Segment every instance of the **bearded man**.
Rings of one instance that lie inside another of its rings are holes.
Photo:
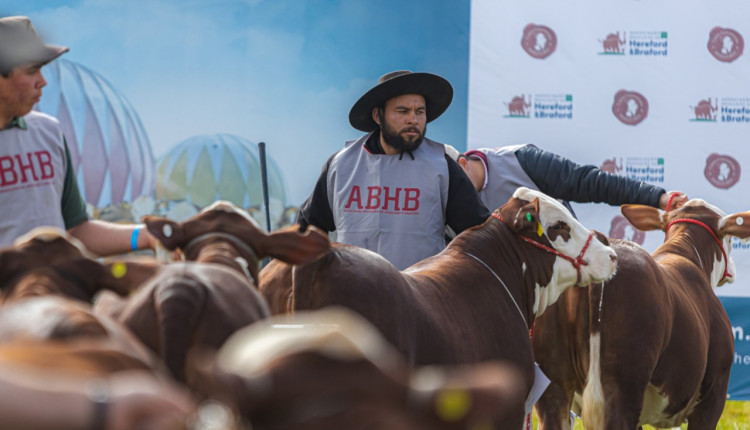
[[[445,112],[453,99],[453,89],[448,81],[434,74],[397,71],[381,76],[378,84],[363,95],[353,106],[349,115],[350,125],[367,134],[356,140],[347,142],[344,148],[332,155],[327,161],[311,195],[302,206],[298,220],[302,232],[311,224],[328,232],[337,231],[337,241],[372,250],[384,257],[400,271],[444,249],[446,225],[457,233],[485,221],[490,214],[467,176],[451,154],[455,148],[425,138],[426,125]]]

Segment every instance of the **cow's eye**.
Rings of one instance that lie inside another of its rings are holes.
[[[560,231],[564,229],[565,229],[566,224],[563,222],[558,222],[558,223],[551,225],[549,228],[554,231]]]

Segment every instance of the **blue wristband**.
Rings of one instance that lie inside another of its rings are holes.
[[[138,247],[138,241],[139,233],[142,227],[138,226],[132,231],[131,240],[131,249],[136,252],[139,248]]]

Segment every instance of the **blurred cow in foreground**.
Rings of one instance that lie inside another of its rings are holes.
[[[315,430],[364,428],[376,430],[502,429],[502,425],[524,402],[524,386],[517,368],[511,364],[492,361],[471,366],[410,368],[397,351],[385,341],[377,330],[357,314],[342,308],[329,308],[324,310],[298,313],[291,317],[277,317],[254,324],[234,334],[215,356],[211,354],[193,355],[190,385],[198,388],[203,395],[223,402],[239,413],[248,427],[256,429]]]

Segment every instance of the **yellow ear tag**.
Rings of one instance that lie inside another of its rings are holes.
[[[536,231],[539,237],[541,237],[542,236],[544,232],[542,226],[540,222],[538,222],[537,225],[537,231]]]
[[[126,275],[127,269],[126,264],[121,262],[115,262],[111,267],[111,272],[114,277],[118,279],[122,278]]]
[[[436,406],[436,412],[439,418],[446,422],[455,422],[463,418],[469,411],[471,404],[471,400],[469,395],[465,390],[441,390],[437,395],[435,400]]]

